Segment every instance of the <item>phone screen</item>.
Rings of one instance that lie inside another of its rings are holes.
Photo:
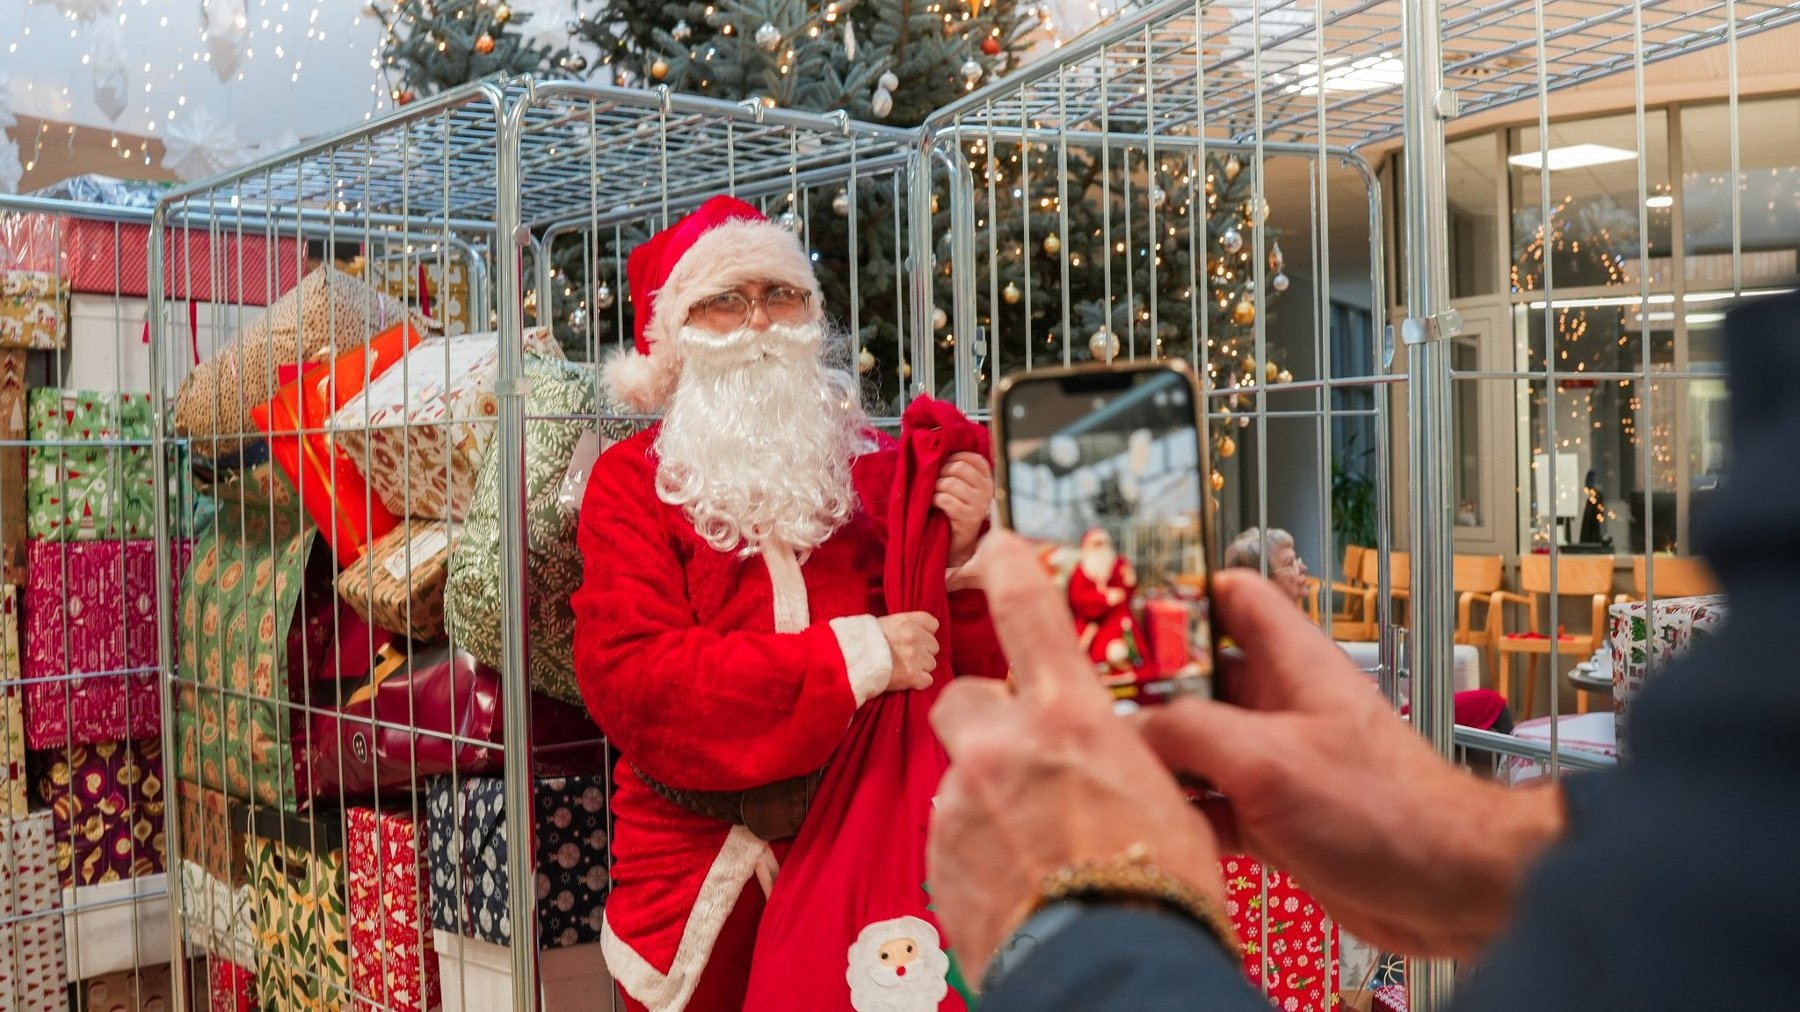
[[[1066,591],[1079,642],[1098,678],[1126,706],[1161,702],[1178,693],[1210,693],[1213,661],[1207,590],[1210,554],[1203,479],[1205,458],[1196,409],[1197,387],[1190,372],[1163,365],[1016,375],[1002,384],[995,408],[1003,466],[1000,485],[1003,520],[1015,531],[1035,543],[1046,571]]]

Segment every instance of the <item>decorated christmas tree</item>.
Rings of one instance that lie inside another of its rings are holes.
[[[1279,366],[1253,360],[1255,255],[1265,255],[1270,297],[1287,287],[1279,246],[1258,233],[1264,216],[1252,214],[1253,166],[1232,156],[1159,153],[1153,165],[1142,147],[1068,148],[1067,214],[1058,202],[1062,154],[1048,146],[972,142],[964,150],[975,176],[978,270],[976,347],[978,362],[1014,369],[1070,361],[1159,354],[1193,359],[1221,390],[1277,379]],[[1021,64],[1045,38],[1038,9],[1012,0],[721,0],[498,3],[494,0],[407,0],[383,9],[391,31],[387,50],[396,93],[426,93],[476,77],[483,64],[460,54],[468,37],[507,62],[500,69],[644,86],[819,112],[843,110],[856,119],[905,127]],[[912,370],[898,326],[907,291],[897,283],[893,180],[877,178],[858,184],[855,219],[862,227],[855,266],[850,262],[850,194],[828,188],[799,194],[793,209],[816,253],[828,309],[847,323],[851,273],[857,272],[859,366],[885,410]],[[618,257],[644,236],[629,231],[600,238],[597,249],[558,248],[553,317],[566,344],[585,347],[590,325],[602,346],[618,340],[615,314],[593,312],[617,298]],[[934,205],[934,234],[940,238],[935,305],[951,306],[948,200]],[[948,384],[955,342],[947,312],[935,317],[937,375]],[[1214,451],[1229,457],[1233,441],[1221,431]]]

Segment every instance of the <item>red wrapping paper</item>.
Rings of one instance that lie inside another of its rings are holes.
[[[1244,970],[1251,983],[1264,992],[1274,1006],[1284,1012],[1332,1012],[1339,986],[1340,957],[1338,927],[1320,905],[1284,872],[1267,868],[1267,893],[1263,894],[1264,866],[1248,856],[1232,855],[1220,859],[1226,887],[1226,910],[1242,942]]]
[[[438,959],[433,945],[427,909],[430,874],[424,863],[425,849],[418,825],[408,814],[353,807],[348,810],[347,861],[350,979],[357,1012],[423,1012],[442,1004]]]
[[[234,963],[214,956],[208,959],[208,1012],[258,1012],[259,1007],[255,987],[255,976],[253,972]]]
[[[170,297],[265,306],[297,283],[303,261],[295,238],[271,240],[260,233],[221,231],[216,237],[207,230],[170,229],[165,232],[165,291]],[[147,224],[117,223],[51,215],[36,215],[12,236],[14,250],[8,266],[23,269],[61,272],[74,292],[144,297],[149,293],[148,260],[150,232]]]

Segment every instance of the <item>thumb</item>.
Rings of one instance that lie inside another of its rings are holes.
[[[1238,794],[1245,788],[1244,780],[1258,770],[1268,770],[1279,736],[1273,734],[1269,722],[1279,718],[1227,704],[1186,697],[1155,708],[1140,724],[1140,734],[1169,770],[1208,780],[1226,794]]]

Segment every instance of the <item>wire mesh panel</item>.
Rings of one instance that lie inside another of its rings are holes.
[[[184,857],[178,906],[188,951],[205,956],[208,973],[189,982],[193,999],[289,1007],[602,1009],[615,1006],[599,930],[609,889],[613,757],[589,717],[574,676],[572,594],[582,579],[574,525],[589,467],[602,447],[645,422],[611,400],[599,376],[604,354],[631,341],[625,254],[651,233],[715,193],[735,194],[796,231],[826,278],[826,307],[842,334],[838,365],[860,368],[870,404],[901,404],[901,266],[908,234],[894,229],[913,137],[844,120],[585,86],[523,83],[472,88],[168,198],[158,210],[163,230],[206,234],[268,278],[286,272],[276,304],[242,330],[190,346],[175,327],[159,330],[167,443],[185,449],[212,519],[195,535],[190,562],[168,552],[173,773],[187,797],[172,832]],[[162,263],[165,288],[180,280],[179,259]]]
[[[177,865],[165,838],[165,811],[177,802],[166,774],[157,635],[159,542],[182,556],[191,540],[194,498],[185,482],[163,480],[186,472],[158,460],[149,336],[149,212],[17,197],[0,200],[0,414],[6,427],[0,454],[0,535],[4,566],[0,735],[5,751],[6,978],[0,1002],[10,1008],[109,1008],[164,1000],[187,969],[170,943],[169,878]],[[183,317],[185,334],[209,334],[256,310],[257,292],[228,298],[215,277],[212,284],[177,286],[166,306]]]

